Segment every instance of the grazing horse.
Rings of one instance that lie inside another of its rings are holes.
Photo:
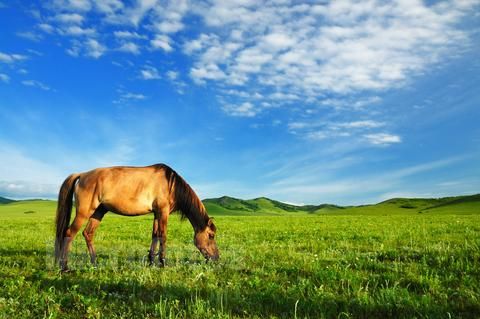
[[[165,266],[167,223],[170,214],[175,211],[180,211],[183,217],[188,219],[194,228],[194,243],[205,258],[215,260],[219,259],[219,254],[215,239],[216,226],[209,217],[203,204],[192,189],[183,178],[167,165],[160,164],[144,167],[118,167],[98,168],[87,172],[70,175],[63,183],[60,189],[56,217],[55,259],[60,265],[62,271],[68,271],[67,261],[72,242],[86,220],[89,220],[83,232],[92,264],[96,264],[96,254],[93,242],[95,232],[103,217],[108,211],[125,216],[136,216],[150,213],[154,214],[152,237],[149,253],[150,265],[154,264],[157,247],[160,243],[159,256],[160,265]],[[76,215],[71,225],[69,226],[71,216],[73,195],[75,195]]]

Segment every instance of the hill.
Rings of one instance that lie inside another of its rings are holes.
[[[208,212],[214,215],[271,215],[295,213],[315,213],[325,211],[331,211],[343,209],[343,207],[328,204],[316,205],[307,205],[299,206],[285,203],[263,197],[245,200],[224,196],[223,197],[217,198],[205,199],[203,202],[206,207]]]
[[[284,203],[263,197],[247,200],[238,199],[226,196],[216,198],[206,199],[203,201],[209,213],[213,215],[272,215],[297,213],[320,214],[359,214],[372,215],[393,214],[416,213],[444,213],[467,214],[475,214],[480,213],[480,194],[472,195],[438,198],[395,198],[384,201],[377,204],[356,206],[339,206],[330,204],[312,205],[295,205]]]
[[[0,196],[0,204],[8,204],[14,202],[14,200],[3,197]]]
[[[213,198],[202,200],[210,216],[218,216],[224,215],[235,216],[281,215],[298,214],[318,214],[341,215],[375,215],[408,214],[480,214],[480,194],[472,195],[438,198],[394,198],[376,204],[355,206],[339,206],[330,204],[312,205],[295,205],[282,202],[263,197],[246,200],[225,196],[218,198]],[[0,213],[50,212],[54,212],[56,208],[56,201],[42,200],[19,200],[17,201],[2,197],[0,197]]]

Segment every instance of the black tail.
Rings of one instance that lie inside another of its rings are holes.
[[[75,183],[80,176],[80,174],[72,174],[64,181],[60,189],[59,193],[56,216],[56,227],[55,250],[55,260],[57,261],[60,259],[64,246],[65,241],[64,240],[65,234],[70,222],[71,214],[72,210],[73,198],[74,187]]]

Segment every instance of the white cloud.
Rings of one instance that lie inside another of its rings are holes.
[[[27,58],[25,55],[17,54],[9,54],[1,52],[0,53],[0,62],[6,63],[8,64],[13,63],[19,61],[25,60]]]
[[[213,64],[210,64],[204,65],[198,68],[192,68],[190,72],[190,75],[195,82],[200,83],[204,83],[204,80],[217,80],[222,79],[226,77],[225,73],[215,64],[211,63]]]
[[[137,0],[136,3],[136,7],[127,10],[126,14],[128,18],[128,22],[129,20],[133,25],[138,26],[139,24],[150,10],[157,4],[157,0]]]
[[[56,28],[59,33],[73,37],[86,36],[90,38],[101,35],[105,44],[111,36],[117,41],[121,51],[138,54],[140,45],[129,40],[149,40],[149,48],[169,53],[179,46],[192,60],[190,70],[186,72],[200,86],[210,81],[218,91],[220,104],[239,105],[248,102],[256,108],[291,106],[297,101],[296,109],[304,109],[305,114],[319,114],[314,107],[320,105],[330,106],[338,110],[361,110],[378,103],[382,92],[405,85],[416,76],[445,61],[469,44],[470,32],[459,25],[478,5],[478,1],[461,1],[447,0],[436,3],[426,3],[422,1],[388,1],[372,0],[361,2],[352,0],[336,1],[316,4],[308,3],[299,4],[288,1],[274,1],[260,2],[251,0],[190,2],[186,0],[137,0],[133,2],[124,2],[117,0],[101,0],[93,2],[85,0],[52,0],[53,5],[48,6],[53,12],[49,22],[59,24]],[[87,43],[70,47],[66,52],[75,56],[85,55],[100,57],[107,49],[87,50]],[[253,86],[259,95],[237,99],[221,93],[233,87],[239,91],[249,91]],[[40,23],[39,28],[46,32],[53,32],[53,26]],[[193,16],[194,26],[187,26],[185,16]],[[105,24],[114,24],[116,31],[109,31]],[[92,23],[93,12],[101,21]],[[178,32],[188,29],[180,38],[175,36]],[[351,97],[364,96],[359,101]],[[146,29],[149,33],[149,37],[142,34]],[[199,34],[194,39],[190,34]],[[96,53],[86,55],[85,51]]]
[[[164,35],[156,35],[155,38],[150,41],[150,46],[151,44],[152,49],[161,49],[166,52],[169,52],[173,50],[173,49],[170,43],[172,41],[171,40],[168,36]]]
[[[161,77],[158,71],[155,67],[150,66],[146,65],[148,66],[144,66],[142,70],[140,70],[140,75],[142,79],[147,80],[153,80],[160,79]]]
[[[42,82],[35,80],[23,80],[21,83],[26,86],[28,86],[38,88],[46,91],[50,91],[51,89],[51,88]]]
[[[56,30],[55,29],[52,25],[45,23],[40,23],[39,25],[38,23],[38,28],[43,31],[47,33],[52,33]]]
[[[99,43],[97,40],[93,39],[88,39],[85,43],[85,45],[86,55],[92,57],[96,59],[103,55],[106,51],[106,47]]]
[[[121,95],[121,97],[125,99],[138,100],[142,100],[146,99],[146,95],[128,92]]]
[[[184,41],[183,51],[195,58],[190,74],[197,83],[212,81],[220,85],[254,86],[261,89],[263,95],[272,88],[279,89],[285,93],[305,97],[307,101],[323,100],[325,92],[346,96],[362,92],[376,92],[404,85],[414,76],[423,72],[431,65],[442,61],[467,43],[468,31],[459,29],[457,25],[473,6],[474,2],[462,3],[454,1],[429,5],[419,1],[397,1],[393,2],[371,1],[366,2],[346,1],[335,1],[314,6],[307,4],[296,6],[286,2],[272,2],[260,4],[253,1],[216,1],[209,6],[202,7],[197,10],[209,27],[209,34],[201,34],[197,39]],[[349,108],[361,108],[378,102],[374,95],[370,100],[351,102]],[[216,71],[214,76],[210,75],[209,70]]]
[[[290,122],[292,123],[288,123],[288,128],[291,130],[303,129],[308,127],[311,126],[307,123],[303,122]]]
[[[138,45],[133,42],[124,42],[118,49],[119,51],[131,53],[135,55],[141,54],[140,53],[140,49]]]
[[[123,39],[146,39],[147,37],[143,35],[138,34],[137,32],[125,31],[114,31],[114,35],[116,38]]]
[[[287,49],[291,47],[295,44],[295,40],[284,33],[271,33],[267,35],[261,40],[265,46],[266,49],[270,48],[276,50]]]
[[[16,35],[23,38],[36,42],[38,42],[43,39],[42,35],[31,31],[26,31],[24,32],[17,32]]]
[[[293,93],[276,92],[269,95],[269,98],[273,100],[290,101],[295,100],[299,100],[300,98],[299,96]]]
[[[375,145],[388,145],[401,142],[401,137],[397,135],[394,135],[386,133],[377,133],[375,134],[366,134],[365,137],[369,142]]]
[[[104,14],[108,16],[112,16],[113,15],[124,8],[124,5],[122,1],[118,0],[95,0],[94,3],[97,10]]]
[[[401,136],[383,133],[376,133],[372,132],[379,128],[386,127],[387,123],[369,119],[346,122],[342,121],[295,121],[288,123],[287,127],[290,133],[312,140],[320,140],[344,138],[348,138],[353,143],[361,143],[366,140],[370,143],[376,145],[382,145],[386,146],[392,144],[401,142]]]
[[[189,55],[199,51],[209,46],[218,41],[218,37],[214,35],[201,34],[197,39],[190,40],[186,41],[183,45],[183,51],[187,54]]]
[[[35,55],[40,57],[43,56],[43,53],[39,51],[32,49],[27,49],[28,52]]]
[[[147,96],[143,94],[139,93],[135,93],[127,91],[122,90],[118,90],[119,95],[118,99],[113,101],[114,104],[127,104],[132,101],[141,101],[147,99]]]
[[[245,102],[239,105],[233,105],[229,104],[222,107],[224,111],[228,114],[232,116],[243,117],[252,117],[256,115],[258,111],[251,102]]]
[[[97,59],[103,55],[104,55],[108,48],[106,47],[95,39],[89,37],[87,40],[81,41],[75,39],[71,41],[71,47],[65,50],[68,54],[75,57],[84,56],[91,57]]]
[[[350,122],[340,123],[334,124],[338,127],[343,128],[376,128],[380,127],[385,126],[385,123],[375,121],[371,120],[364,120],[362,121],[356,121]]]
[[[292,122],[288,124],[289,129],[315,129],[321,127],[323,127],[329,130],[339,130],[343,129],[348,130],[346,129],[357,130],[364,130],[376,128],[385,126],[386,123],[373,120],[359,120],[357,121],[346,122],[324,121],[298,122]]]
[[[86,12],[90,10],[92,6],[90,0],[52,0],[51,5],[55,10],[60,11],[69,11],[82,12]]]
[[[158,5],[154,8],[155,15],[152,17],[151,21],[154,28],[160,35],[170,34],[174,34],[186,28],[182,21],[183,18],[190,8],[189,2],[186,0],[169,0],[171,1],[166,1]]]
[[[55,16],[55,20],[65,24],[82,24],[83,20],[84,22],[84,17],[81,15],[77,13],[62,13]]]
[[[168,71],[166,74],[169,79],[172,80],[172,81],[177,79],[179,75],[179,73],[175,71]]]
[[[156,25],[156,27],[160,32],[165,33],[175,33],[183,29],[184,27],[183,23],[182,23],[178,21],[164,21]]]
[[[10,81],[10,77],[6,74],[2,73],[0,73],[0,81],[6,83],[8,83]]]
[[[80,42],[76,41],[74,41],[71,47],[65,50],[70,56],[77,57],[80,55],[81,47]]]
[[[96,30],[92,28],[83,28],[79,26],[75,25],[71,25],[61,29],[59,32],[64,35],[75,36],[91,36],[96,34]]]

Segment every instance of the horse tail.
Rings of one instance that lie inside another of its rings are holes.
[[[75,183],[80,176],[80,174],[73,174],[66,178],[61,187],[59,192],[55,223],[56,227],[55,250],[55,259],[57,262],[60,258],[64,248],[65,240],[65,235],[70,222],[73,200],[73,196]]]

